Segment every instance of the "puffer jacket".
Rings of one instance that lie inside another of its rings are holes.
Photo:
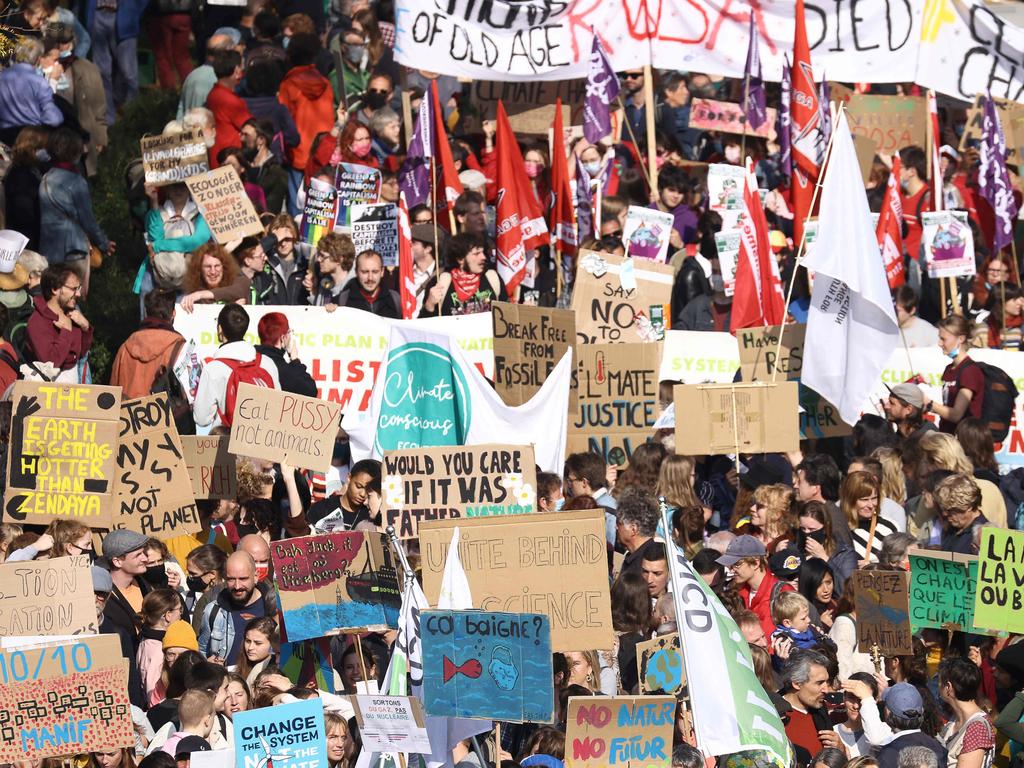
[[[172,365],[171,356],[177,346],[184,341],[183,337],[174,330],[169,322],[147,317],[142,323],[141,328],[130,336],[119,349],[113,364],[110,381],[111,386],[122,386],[122,395],[126,400],[150,395],[154,380],[162,367]]]
[[[291,113],[300,136],[300,142],[297,146],[287,148],[286,155],[289,167],[297,169],[304,169],[307,163],[313,140],[320,132],[330,131],[335,121],[334,94],[329,81],[317,71],[315,65],[293,67],[286,75],[279,88],[278,95],[279,100]]]

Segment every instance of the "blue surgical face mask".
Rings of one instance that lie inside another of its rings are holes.
[[[63,50],[59,52],[59,59],[66,59],[71,57],[73,52],[72,50]]]
[[[282,43],[282,48],[287,49],[289,45],[291,37],[287,36],[283,38]]]
[[[565,497],[563,496],[556,500],[554,507],[555,511],[560,511],[564,508],[565,502]]]
[[[601,170],[601,161],[595,161],[593,162],[587,162],[583,164],[584,169],[591,178],[597,177]]]
[[[955,347],[947,353],[947,357],[954,360],[956,359],[959,353],[959,347]]]

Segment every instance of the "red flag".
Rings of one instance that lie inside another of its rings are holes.
[[[555,244],[560,244],[562,253],[567,254],[575,254],[578,243],[577,227],[573,202],[573,196],[569,177],[564,138],[562,107],[560,96],[556,101],[556,109],[553,127],[551,178],[552,193],[554,198],[551,213],[549,231],[552,235]]]
[[[905,283],[902,232],[903,213],[899,187],[900,163],[899,155],[895,154],[893,160],[893,166],[887,185],[885,196],[876,229],[876,234],[883,259],[890,291]]]
[[[821,169],[824,151],[824,137],[822,129],[818,90],[815,84],[805,26],[804,0],[796,0],[796,11],[793,60],[791,72],[791,145],[793,172],[792,193],[794,212],[794,241],[799,244],[802,240],[805,219],[813,215],[811,205],[815,184]]]
[[[403,319],[412,319],[415,315],[417,302],[415,293],[414,270],[410,222],[406,200],[404,193],[400,193],[398,209],[398,235],[399,275],[400,293]]]
[[[743,193],[743,211],[740,223],[740,241],[731,314],[731,331],[750,327],[780,325],[785,321],[785,303],[778,266],[770,244],[768,226],[760,200],[757,182],[751,166],[748,161]]]
[[[511,296],[525,275],[527,258],[526,251],[548,243],[549,239],[541,208],[526,174],[523,157],[503,105],[499,99],[497,115],[496,148],[497,158],[497,213],[496,238],[498,271]]]
[[[439,98],[436,81],[431,81],[431,91],[433,104],[435,152],[435,157],[440,166],[440,176],[439,183],[441,190],[435,205],[437,211],[451,210],[455,201],[464,190],[455,168]],[[438,221],[447,225],[449,222],[447,217],[439,217]]]

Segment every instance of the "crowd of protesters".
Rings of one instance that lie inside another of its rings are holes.
[[[218,243],[185,184],[143,185],[133,207],[126,189],[123,216],[134,216],[148,256],[136,269],[141,321],[117,352],[108,380],[130,398],[148,395],[187,341],[174,328],[175,314],[218,303],[218,351],[204,367],[190,412],[175,415],[180,432],[228,433],[231,409],[227,383],[242,365],[250,382],[314,397],[318,392],[284,312],[268,312],[250,329],[251,305],[346,307],[390,318],[403,317],[398,271],[339,231],[307,243],[300,236],[304,194],[313,179],[333,181],[340,162],[380,169],[382,202],[397,202],[411,115],[435,85],[452,134],[450,150],[464,190],[442,217],[427,204],[410,209],[415,311],[422,317],[487,312],[494,300],[566,307],[572,294],[573,264],[560,264],[549,245],[530,252],[528,277],[510,294],[496,264],[494,210],[497,195],[494,121],[455,78],[400,66],[394,59],[394,13],[388,2],[287,0],[197,8],[193,0],[91,0],[72,10],[48,0],[25,0],[6,23],[20,31],[0,78],[0,138],[10,157],[3,171],[3,228],[23,233],[29,244],[0,279],[0,391],[22,377],[77,383],[90,381],[89,352],[104,308],[88,304],[89,285],[104,280],[101,259],[119,257],[90,200],[114,124],[139,91],[139,42],[152,51],[159,88],[181,90],[177,114],[163,133],[201,129],[213,168],[228,164],[238,172],[266,230],[226,246]],[[618,468],[593,453],[571,454],[562,474],[538,473],[538,509],[545,511],[596,509],[605,511],[615,647],[554,654],[554,724],[503,724],[500,743],[491,736],[457,745],[452,760],[457,767],[563,765],[568,698],[637,693],[637,644],[677,629],[666,559],[677,544],[725,605],[749,643],[758,678],[781,714],[798,765],[819,768],[982,768],[1017,761],[1024,748],[1024,647],[1018,639],[925,629],[913,637],[913,654],[881,659],[858,651],[853,571],[908,568],[911,547],[977,555],[981,529],[1021,525],[1024,478],[999,473],[991,430],[982,419],[986,376],[969,355],[974,347],[1020,349],[1024,311],[1018,265],[1008,250],[992,250],[993,213],[978,193],[977,152],[953,149],[966,113],[952,102],[942,106],[939,172],[948,206],[967,210],[978,262],[977,277],[959,279],[955,313],[947,312],[939,285],[920,268],[921,213],[932,206],[925,147],[899,150],[906,282],[892,296],[907,347],[938,347],[949,357],[940,401],[912,382],[892,387],[881,416],[864,415],[850,437],[805,441],[802,453],[728,457],[675,455],[673,437],[657,434]],[[83,754],[78,766],[180,768],[191,753],[232,746],[231,718],[239,712],[317,696],[324,702],[330,768],[354,767],[361,745],[350,693],[378,690],[388,664],[394,633],[333,637],[330,662],[338,681],[334,694],[285,676],[270,540],[341,530],[381,529],[381,465],[351,460],[343,435],[327,475],[278,463],[241,460],[236,500],[199,502],[203,531],[162,542],[128,530],[99,533],[68,519],[46,526],[0,524],[0,549],[6,562],[89,553],[100,632],[117,636],[128,662],[136,747]],[[805,319],[810,289],[796,257],[788,183],[775,142],[690,128],[691,98],[738,101],[742,82],[690,72],[654,71],[656,104],[646,104],[643,69],[620,72],[628,130],[612,144],[572,141],[574,183],[594,192],[594,222],[579,238],[581,248],[620,255],[627,208],[636,204],[671,213],[672,328],[728,332],[730,308],[714,239],[722,218],[708,206],[705,163],[741,164],[741,144],[754,160],[783,282],[794,280],[790,319]],[[519,136],[531,189],[545,213],[553,208],[550,150],[546,138]],[[696,749],[685,687],[680,696],[672,765],[711,765]],[[873,210],[881,208],[893,158],[877,156],[866,187]],[[646,170],[646,109],[656,110],[656,190]],[[768,765],[769,756],[751,751],[719,757],[722,766]],[[658,536],[659,496],[672,507],[671,543]],[[909,85],[874,87],[872,93],[916,95]],[[419,559],[415,540],[407,553],[415,569]]]

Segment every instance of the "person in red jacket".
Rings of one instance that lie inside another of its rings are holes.
[[[289,69],[278,90],[278,100],[290,111],[300,135],[299,145],[287,149],[287,163],[289,175],[289,212],[295,215],[299,212],[295,202],[314,139],[319,134],[331,130],[335,120],[334,95],[330,82],[315,68],[315,61],[320,49],[320,40],[315,34],[301,33],[292,35],[287,51]]]
[[[244,74],[241,64],[241,56],[235,49],[217,52],[212,64],[217,81],[207,97],[206,106],[213,114],[215,119],[216,133],[215,143],[209,152],[211,169],[218,167],[217,157],[224,148],[241,147],[241,128],[252,117],[245,102],[235,91]]]
[[[173,329],[175,310],[175,295],[173,291],[155,289],[145,296],[145,306],[146,316],[138,330],[131,334],[118,351],[113,364],[110,379],[110,385],[122,387],[122,395],[125,400],[149,396],[158,374],[165,368],[172,368],[185,342],[184,338]]]
[[[757,615],[766,637],[770,637],[775,630],[775,624],[771,612],[771,603],[778,594],[784,591],[794,591],[792,586],[778,580],[769,570],[765,545],[758,539],[749,535],[742,535],[735,538],[729,545],[725,554],[717,559],[718,563],[732,569],[732,582],[738,594],[743,600],[746,607]]]
[[[64,262],[47,267],[41,278],[41,295],[34,297],[34,310],[27,323],[27,341],[25,347],[25,356],[28,361],[51,364],[61,371],[76,371],[79,360],[88,353],[93,337],[93,328],[77,307],[77,301],[82,289],[82,283],[77,273]],[[57,380],[78,382],[77,377],[60,376]]]

